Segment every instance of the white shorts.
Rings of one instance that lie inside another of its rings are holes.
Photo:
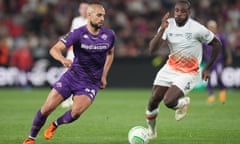
[[[183,73],[175,71],[167,64],[165,64],[159,71],[157,74],[153,84],[156,85],[168,87],[170,87],[173,85],[177,86],[184,94],[185,95],[191,91],[198,82],[200,77],[200,72],[199,72],[195,74]]]

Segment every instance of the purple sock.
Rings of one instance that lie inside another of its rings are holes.
[[[30,137],[35,139],[38,133],[44,124],[47,118],[47,116],[42,115],[40,109],[36,114],[34,120],[32,124],[31,132],[30,133]]]
[[[225,87],[222,80],[221,81],[220,77],[218,82],[219,88],[220,90],[224,90],[225,88]]]
[[[68,110],[70,111],[65,112],[62,116],[57,119],[55,124],[59,125],[58,126],[62,124],[65,124],[70,123],[76,120],[76,118],[77,120],[79,116],[75,117],[72,117],[71,115],[71,111],[73,110]]]

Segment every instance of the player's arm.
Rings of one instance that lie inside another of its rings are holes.
[[[160,47],[164,40],[162,38],[163,34],[165,30],[168,26],[168,21],[167,21],[169,17],[170,14],[168,13],[170,12],[166,13],[162,20],[162,23],[160,28],[158,32],[157,33],[150,42],[149,46],[149,50],[151,54],[152,53],[154,52]]]
[[[217,56],[222,45],[219,39],[215,37],[214,37],[212,41],[207,45],[210,45],[212,47],[212,51],[210,59],[207,63],[203,71],[202,75],[202,79],[206,81],[209,77],[209,71],[217,57]]]
[[[62,52],[66,50],[66,47],[64,43],[60,41],[58,41],[50,50],[49,52],[52,57],[60,62],[66,67],[70,67],[72,63],[72,61],[68,59],[67,59],[63,56]]]
[[[107,79],[106,81],[108,73],[112,64],[114,57],[114,48],[112,48],[108,51],[107,55],[103,71],[101,82],[102,83],[100,88],[105,88],[107,84]]]

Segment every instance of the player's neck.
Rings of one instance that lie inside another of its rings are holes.
[[[87,28],[90,33],[94,35],[96,35],[100,32],[100,28],[96,28],[91,26],[92,25],[87,25]]]
[[[175,22],[177,23],[175,24],[179,27],[181,27],[185,26],[189,19],[189,18],[184,21],[180,23]]]

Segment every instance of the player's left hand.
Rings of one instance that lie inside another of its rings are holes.
[[[106,78],[101,77],[103,78],[101,80],[101,84],[100,88],[102,89],[106,88],[107,84],[107,82]]]
[[[206,81],[209,79],[210,75],[210,74],[209,70],[205,69],[202,71],[202,78],[205,82]]]
[[[167,28],[169,24],[167,20],[170,18],[170,13],[168,12],[163,16],[162,21],[161,28],[164,29],[166,29]]]
[[[68,59],[63,59],[62,62],[63,66],[67,68],[71,67],[72,63],[72,60]]]

